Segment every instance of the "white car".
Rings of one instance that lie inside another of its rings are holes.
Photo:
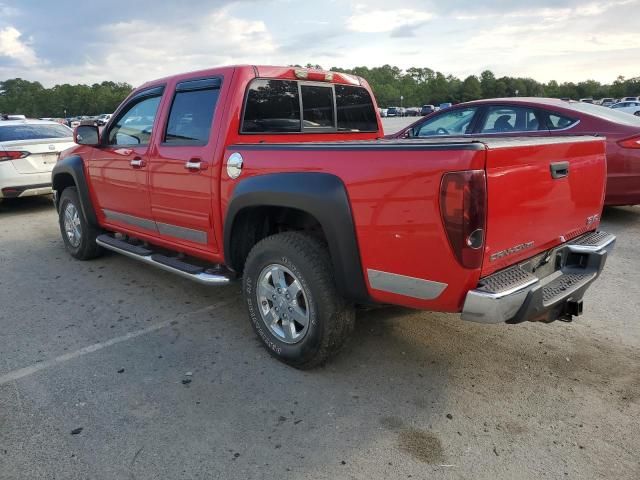
[[[626,112],[640,117],[640,101],[622,101],[611,106],[610,108],[615,109],[619,111]]]
[[[635,97],[631,96],[633,97],[624,97],[619,101],[621,102],[636,101],[640,101],[640,97],[636,96]]]
[[[0,198],[11,198],[38,195],[44,195],[52,193],[51,184],[51,173],[60,152],[74,145],[73,138],[73,131],[66,126],[53,121],[31,120],[0,121]]]

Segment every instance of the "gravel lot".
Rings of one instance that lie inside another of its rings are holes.
[[[311,372],[299,372],[272,360],[255,338],[244,311],[238,286],[209,289],[114,254],[89,262],[76,262],[65,253],[49,198],[39,198],[0,203],[0,479],[250,479],[370,479],[374,478],[531,479],[549,478],[640,479],[640,327],[640,208],[616,208],[605,211],[603,228],[618,235],[618,245],[601,278],[585,297],[585,315],[572,323],[479,326],[462,322],[458,316],[390,308],[359,314],[354,338],[344,353],[325,367]]]

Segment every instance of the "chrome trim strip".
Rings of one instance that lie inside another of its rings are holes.
[[[107,220],[113,220],[144,229],[153,231],[159,234],[171,236],[176,238],[206,245],[208,242],[208,235],[206,231],[202,231],[165,223],[157,222],[153,220],[139,217],[107,209],[102,209]]]
[[[194,242],[203,244],[207,244],[208,239],[207,232],[174,225],[158,222],[156,222],[158,233]]]
[[[445,283],[417,278],[381,271],[371,269],[367,269],[367,273],[370,286],[374,289],[424,300],[431,300],[436,298],[449,286]]]
[[[117,221],[145,229],[150,230],[157,232],[158,230],[155,221],[139,217],[118,212],[107,209],[103,209],[103,212],[107,220],[112,220]]]
[[[151,255],[144,256],[135,254],[103,242],[96,238],[96,243],[104,248],[108,249],[153,266],[205,285],[224,285],[231,282],[231,278],[221,275],[217,275],[205,273],[194,274],[190,274],[155,261],[151,257]]]

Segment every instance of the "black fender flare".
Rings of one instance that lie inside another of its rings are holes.
[[[345,185],[336,175],[318,172],[292,172],[258,175],[239,181],[234,190],[227,210],[224,225],[224,240],[225,262],[231,266],[232,234],[236,217],[244,208],[269,206],[292,208],[306,212],[318,220],[326,237],[333,265],[338,291],[347,299],[361,303],[371,303],[363,275],[355,228],[350,204]]]
[[[57,211],[59,208],[59,201],[61,192],[69,185],[66,180],[67,176],[71,176],[75,185],[80,199],[82,212],[86,221],[90,224],[97,227],[99,226],[96,214],[92,204],[85,173],[83,159],[78,155],[71,155],[57,162],[52,171],[52,187],[55,193],[55,204]]]

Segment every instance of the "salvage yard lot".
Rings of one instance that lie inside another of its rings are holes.
[[[50,198],[38,198],[0,203],[0,479],[75,478],[117,479],[238,478],[332,479],[407,478],[603,478],[632,479],[640,477],[640,326],[640,207],[606,209],[602,229],[618,235],[618,243],[600,280],[585,294],[585,314],[572,324],[479,325],[463,323],[458,316],[391,308],[359,313],[355,335],[343,353],[324,368],[302,373],[270,358],[256,339],[246,317],[238,285],[210,289],[111,253],[92,262],[75,262],[65,251]]]

